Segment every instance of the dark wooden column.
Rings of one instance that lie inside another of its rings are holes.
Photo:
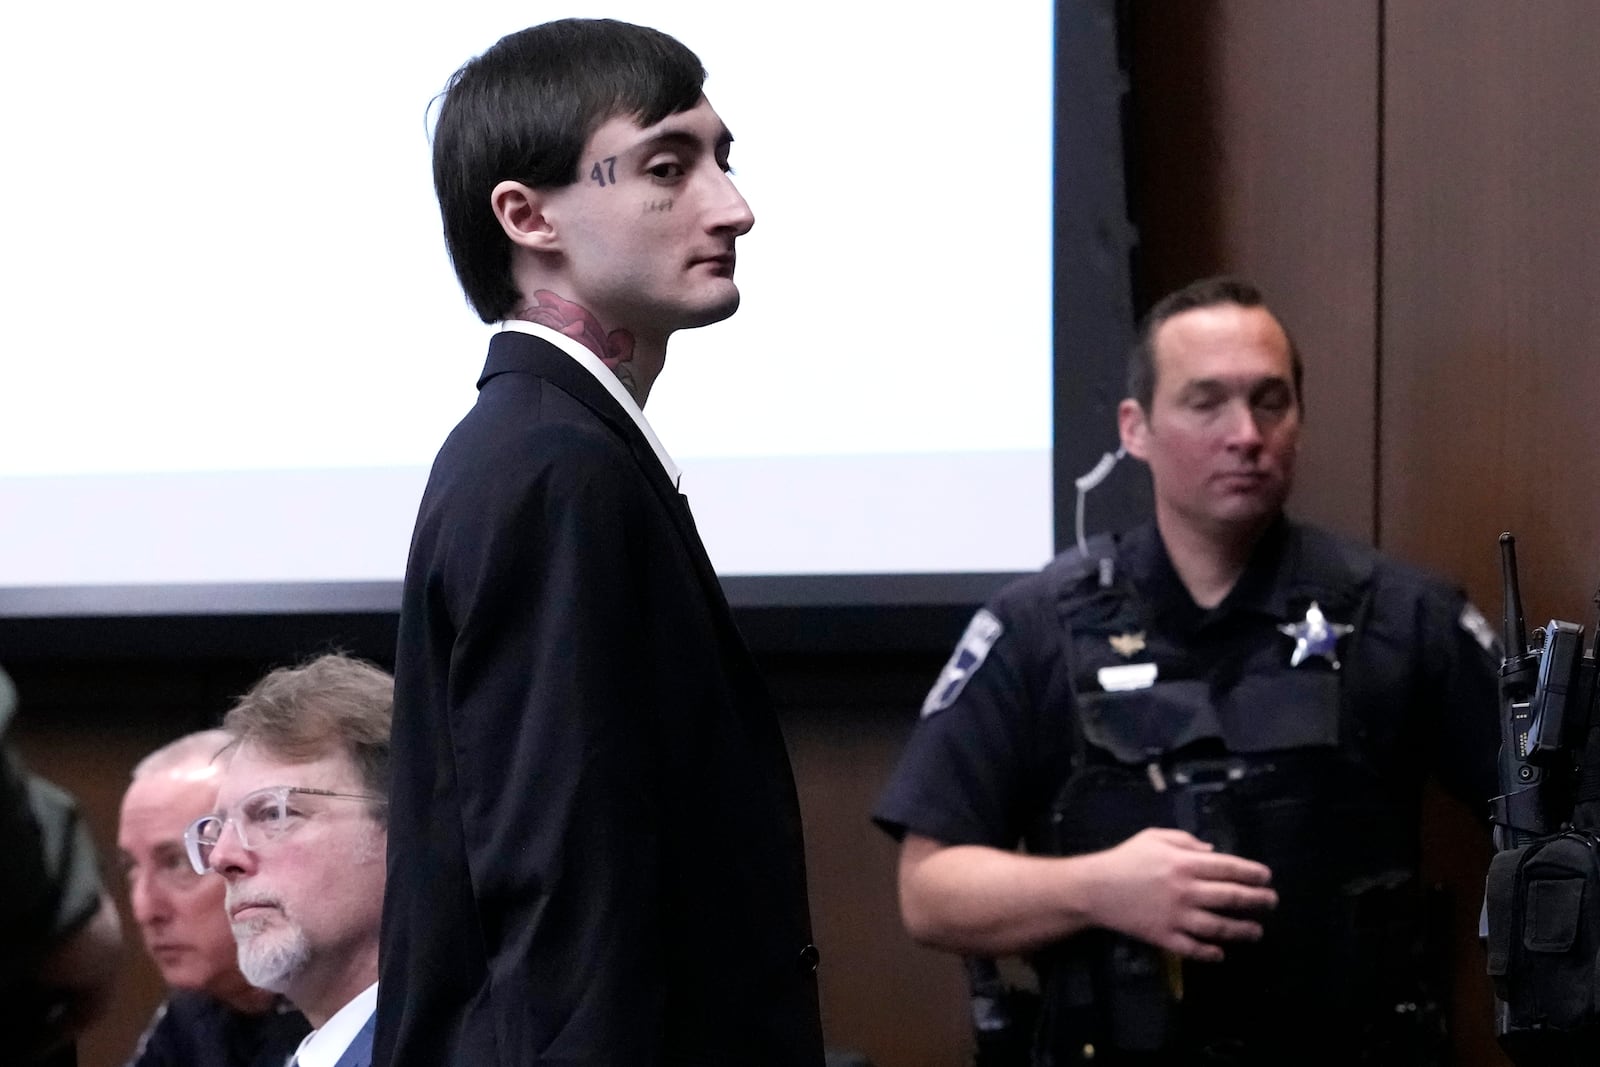
[[[1369,542],[1375,531],[1376,296],[1378,280],[1379,6],[1376,0],[1203,0],[1202,2],[1132,4],[1135,211],[1141,223],[1146,302],[1195,278],[1220,271],[1247,275],[1263,287],[1305,354],[1308,413],[1293,512]]]

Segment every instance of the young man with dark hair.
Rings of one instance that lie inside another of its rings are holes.
[[[1492,634],[1457,589],[1345,539],[1286,518],[1302,413],[1298,361],[1287,333],[1251,285],[1231,279],[1205,279],[1158,303],[1130,357],[1129,394],[1118,410],[1123,446],[1151,468],[1155,521],[1120,535],[1097,537],[1002,591],[976,616],[923,706],[922,717],[874,815],[902,843],[899,877],[903,919],[915,938],[966,955],[1026,954],[1038,964],[1044,997],[1036,1064],[1387,1065],[1437,1064],[1443,1025],[1418,888],[1420,793],[1430,771],[1479,811],[1494,789],[1498,734]]]
[[[732,136],[703,94],[700,60],[665,33],[609,20],[563,20],[510,35],[456,73],[445,92],[434,140],[434,171],[448,248],[467,297],[484,321],[499,321],[475,406],[441,448],[420,509],[405,584],[398,655],[394,798],[377,1051],[379,1064],[809,1065],[822,1058],[798,809],[783,737],[678,487],[679,472],[641,413],[675,331],[718,322],[738,308],[734,247],[754,218],[727,175]]]

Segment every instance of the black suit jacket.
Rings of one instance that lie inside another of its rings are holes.
[[[822,1053],[798,811],[787,754],[768,697],[739,635],[687,508],[637,427],[601,385],[570,357],[537,338],[507,331],[493,339],[476,406],[446,440],[422,501],[405,583],[397,662],[393,784],[375,1064],[403,1067],[506,1065],[819,1065]]]

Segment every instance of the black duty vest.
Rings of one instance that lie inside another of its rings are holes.
[[[1057,603],[1072,668],[1074,757],[1042,834],[1057,854],[1070,855],[1108,849],[1147,827],[1179,827],[1226,851],[1268,864],[1280,901],[1257,944],[1229,943],[1221,964],[1185,963],[1150,946],[1104,930],[1071,937],[1039,958],[1046,1005],[1036,1062],[1046,1066],[1085,1062],[1184,1064],[1428,1064],[1440,1037],[1438,1015],[1421,979],[1424,967],[1416,882],[1416,823],[1384,783],[1362,742],[1361,711],[1345,699],[1351,674],[1358,671],[1373,569],[1371,562],[1312,532],[1285,582],[1286,619],[1256,604],[1227,603],[1182,633],[1171,633],[1118,566],[1110,538],[1096,539],[1080,566],[1066,567]],[[1331,619],[1355,627],[1337,643],[1338,669],[1321,657],[1291,667],[1295,641],[1277,626],[1301,621],[1312,601]]]

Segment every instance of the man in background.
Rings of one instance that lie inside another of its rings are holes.
[[[443,95],[434,141],[434,175],[450,257],[469,300],[485,323],[497,323],[475,405],[440,449],[420,508],[406,575],[397,658],[394,815],[378,1058],[380,1064],[607,1065],[727,1064],[812,1067],[823,1060],[797,797],[780,725],[678,488],[679,472],[642,414],[674,333],[727,319],[739,304],[735,246],[755,220],[728,175],[732,135],[703,93],[705,71],[695,54],[665,33],[616,21],[571,19],[506,36],[455,74]]]
[[[148,953],[171,991],[141,1039],[129,1067],[282,1067],[309,1029],[305,1019],[277,994],[250,985],[239,971],[236,947],[223,903],[225,882],[214,874],[196,874],[186,855],[183,832],[195,819],[214,810],[222,763],[216,758],[232,739],[224,730],[209,730],[184,736],[147,755],[135,768],[121,807],[118,835],[119,857],[132,913]]]
[[[1151,470],[1155,522],[1115,537],[1098,537],[1000,592],[973,620],[923,706],[921,720],[874,814],[902,842],[899,883],[904,923],[919,941],[974,956],[1029,954],[1040,970],[1045,998],[1034,1063],[1181,1065],[1377,1064],[1408,1067],[1439,1062],[1442,1019],[1418,883],[1420,796],[1430,771],[1478,812],[1494,791],[1498,724],[1493,633],[1457,589],[1345,539],[1285,517],[1303,411],[1300,355],[1254,286],[1227,278],[1202,280],[1156,303],[1129,357],[1129,391],[1118,412],[1123,446]]]
[[[315,1028],[296,1052],[296,1067],[366,1067],[370,1062],[378,977],[379,927],[383,905],[393,684],[390,676],[373,665],[341,655],[325,655],[300,667],[272,670],[228,713],[222,726],[232,740],[223,755],[215,810],[192,823],[184,835],[189,858],[197,871],[217,871],[226,883],[225,908],[238,949],[238,967],[251,984],[286,996]]]

